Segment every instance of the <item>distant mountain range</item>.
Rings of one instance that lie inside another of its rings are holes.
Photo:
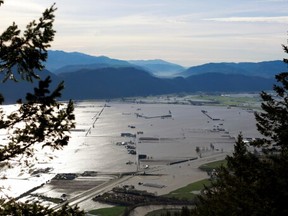
[[[156,95],[176,93],[207,92],[258,92],[262,90],[270,90],[273,84],[274,79],[265,78],[261,77],[247,76],[239,74],[232,74],[210,73],[191,76],[187,78],[180,77],[174,78],[160,78],[153,76],[145,71],[129,67],[130,68],[105,68],[94,70],[83,70],[76,72],[60,74],[60,77],[64,79],[66,87],[64,94],[64,98],[90,99],[97,98],[113,98]]]
[[[46,63],[46,69],[56,74],[71,72],[74,72],[83,69],[88,69],[111,68],[130,67],[139,68],[143,69],[152,74],[158,76],[172,76],[182,72],[186,69],[179,65],[168,62],[161,60],[143,60],[125,61],[116,59],[112,59],[108,57],[102,56],[98,57],[85,54],[77,52],[73,52],[69,53],[62,51],[48,51],[48,59]]]
[[[83,53],[75,52],[70,52],[70,53],[62,51],[54,51],[50,50],[52,51],[48,51],[48,58],[45,64],[46,69],[56,74],[62,73],[65,72],[70,72],[81,69],[86,68],[92,68],[97,67],[95,68],[108,67],[115,67],[130,66],[130,64],[126,61],[125,61],[114,59],[108,58],[110,57],[100,56],[99,57],[88,55]]]
[[[177,64],[171,63],[158,59],[156,60],[132,60],[128,62],[131,63],[131,64],[139,66],[157,76],[167,77],[176,76],[181,73],[185,71],[185,69],[184,67]]]
[[[33,93],[35,87],[38,87],[38,81],[34,79],[33,83],[26,81],[22,81],[16,82],[11,80],[7,80],[6,82],[0,84],[0,92],[4,97],[4,103],[14,103],[19,99],[25,99],[27,93]],[[50,89],[53,90],[63,79],[60,78],[56,75],[52,73],[47,70],[42,70],[44,71],[38,72],[39,76],[42,80],[46,78],[48,76],[50,76],[53,82],[51,84]],[[16,75],[17,80],[21,80],[20,75]],[[2,80],[2,76],[0,80]]]
[[[287,70],[287,66],[280,61],[274,61],[255,63],[210,63],[198,66],[191,67],[187,69],[179,65],[160,60],[123,61],[102,56],[98,57],[88,55],[81,53],[68,53],[61,51],[49,51],[46,66],[47,70],[40,73],[42,77],[51,76],[54,82],[54,86],[62,80],[66,81],[62,99],[104,99],[137,96],[159,95],[163,94],[180,93],[211,92],[258,92],[264,90],[270,90],[275,82],[274,75]],[[10,81],[0,85],[0,91],[5,97],[7,103],[12,103],[20,98],[24,98],[24,93],[32,91],[34,86],[27,82],[22,82],[16,83]]]
[[[60,76],[65,82],[65,87],[66,85],[64,96],[66,98],[88,99],[99,98],[116,98],[136,96],[142,96],[162,94],[172,93],[178,91],[177,85],[175,86],[171,79],[164,79],[158,78],[153,76],[147,72],[136,68],[131,67],[123,68],[105,68],[90,70],[84,69],[78,72],[66,73],[61,74]]]
[[[137,60],[125,61],[102,56],[97,57],[77,52],[49,51],[48,54],[48,59],[46,63],[46,69],[56,74],[78,71],[84,69],[114,68],[127,67],[132,67],[144,70],[156,76],[163,77],[175,77],[180,76],[185,78],[194,75],[209,73],[238,74],[250,76],[256,76],[270,78],[283,71],[287,71],[287,65],[279,60],[254,63],[249,62],[237,63],[209,63],[197,66],[186,68],[180,65],[158,59],[156,60]]]
[[[208,73],[212,73],[235,74],[240,74],[248,76],[256,76],[269,78],[273,77],[278,73],[287,71],[287,66],[284,62],[279,60],[280,61],[270,61],[255,63],[246,63],[248,62],[242,63],[211,63],[205,64],[198,66],[191,67],[184,71],[178,74],[179,76],[188,77],[192,75],[196,75]]]

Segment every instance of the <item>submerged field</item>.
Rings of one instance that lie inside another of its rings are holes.
[[[259,134],[256,129],[253,111],[250,107],[245,107],[241,98],[241,105],[228,106],[228,102],[215,103],[215,99],[199,96],[186,96],[182,97],[168,96],[151,97],[110,101],[80,101],[75,103],[76,127],[71,133],[72,137],[68,146],[61,151],[55,152],[46,151],[40,156],[41,160],[32,169],[40,171],[36,176],[25,175],[25,179],[12,173],[6,172],[7,180],[1,179],[1,185],[8,185],[12,181],[11,191],[15,190],[19,193],[23,193],[32,187],[45,183],[44,187],[33,192],[33,197],[38,196],[59,198],[64,192],[70,198],[90,188],[97,187],[103,183],[127,173],[140,171],[150,175],[142,175],[128,179],[124,184],[134,185],[138,190],[146,190],[159,195],[168,193],[192,182],[207,178],[206,173],[202,173],[198,168],[201,164],[220,159],[224,159],[225,155],[231,154],[237,136],[241,131],[244,138],[257,138]],[[73,173],[77,175],[76,181],[63,184],[63,180],[53,181],[47,184],[47,179],[59,173]],[[48,168],[51,170],[48,174],[40,172]],[[55,156],[53,160],[49,159],[51,155]],[[76,187],[76,191],[68,187]],[[254,106],[257,102],[254,97]]]
[[[254,138],[259,136],[255,124],[253,110],[240,107],[230,107],[203,105],[161,104],[144,102],[140,103],[117,102],[80,102],[76,104],[77,127],[78,131],[72,133],[72,138],[71,143],[67,149],[59,153],[59,164],[58,169],[68,172],[81,172],[89,170],[98,171],[123,172],[136,170],[137,155],[146,155],[147,159],[160,160],[175,160],[191,158],[200,156],[196,153],[196,147],[199,147],[203,156],[223,151],[228,152],[232,151],[235,138],[241,131],[244,137]],[[127,146],[115,145],[122,142],[129,142],[135,145],[137,154],[128,154]],[[123,136],[120,134],[131,134],[131,136]],[[130,164],[125,164],[130,161],[135,163]],[[211,149],[211,143],[214,147],[214,150]],[[65,159],[61,157],[65,155]]]

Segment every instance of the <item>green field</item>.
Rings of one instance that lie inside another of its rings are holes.
[[[205,164],[204,164],[199,167],[199,169],[206,172],[210,172],[214,169],[216,169],[220,167],[221,166],[225,166],[223,167],[227,166],[227,162],[226,160],[222,160],[220,161],[213,162]]]
[[[210,180],[209,179],[205,179],[200,181],[192,183],[186,186],[173,191],[166,195],[165,196],[169,197],[173,197],[181,199],[193,199],[203,188],[204,190],[204,185],[206,186],[210,186],[211,184]],[[207,172],[211,172],[212,170],[217,168],[221,166],[225,166],[227,165],[227,161],[225,160],[220,160],[222,161],[217,161],[201,165],[199,168],[200,169],[203,171]]]
[[[190,200],[194,198],[197,194],[198,193],[203,189],[204,189],[204,185],[208,186],[211,184],[210,181],[211,180],[205,179],[200,181],[192,183],[184,187],[178,189],[169,193],[170,194],[168,194],[164,196],[170,197],[174,197],[180,199],[186,199]]]
[[[89,211],[88,213],[93,215],[104,216],[120,216],[125,212],[125,208],[127,207],[117,206],[116,207],[106,208],[98,209]]]
[[[174,213],[179,213],[181,210],[180,206],[179,209],[164,209],[156,210],[145,215],[146,216],[158,216],[167,215],[167,213],[171,213],[169,214],[174,215]]]
[[[166,195],[163,196],[168,197],[172,197],[180,199],[184,199],[191,200],[196,197],[199,192],[203,189],[204,189],[204,185],[210,187],[211,183],[209,179],[205,179],[190,184],[186,186],[173,191]],[[89,212],[91,214],[103,216],[121,216],[125,211],[125,207],[121,207],[117,206],[118,207],[105,208],[101,209],[93,210]],[[217,161],[205,164],[200,166],[199,169],[204,170],[202,171],[208,172],[221,166],[221,165],[226,166],[228,161],[224,160],[220,160],[222,161]],[[166,213],[164,212],[168,210],[163,209],[163,210],[156,211],[150,214],[153,215],[161,215],[161,213]]]
[[[258,96],[236,96],[230,95],[232,96],[225,95],[227,96],[217,95],[196,95],[191,98],[193,101],[193,98],[198,99],[210,101],[214,102],[219,105],[226,106],[233,106],[249,108],[259,108],[260,106],[260,97]]]

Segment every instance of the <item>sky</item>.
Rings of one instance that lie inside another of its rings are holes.
[[[5,4],[0,7],[0,32],[2,32],[14,21],[23,29],[31,20],[39,18],[44,10],[55,2],[57,7],[55,25],[56,35],[51,48],[53,50],[62,50],[68,52],[80,52],[96,56],[107,56],[111,58],[126,60],[134,60],[161,59],[188,67],[211,62],[256,62],[282,59],[286,57],[280,44],[287,44],[288,34],[288,0],[173,0],[37,0],[5,0]]]

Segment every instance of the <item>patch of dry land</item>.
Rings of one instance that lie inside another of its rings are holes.
[[[171,96],[167,97],[138,99],[122,101],[87,101],[76,103],[76,116],[77,124],[76,128],[72,133],[72,138],[67,148],[56,154],[56,158],[52,161],[43,163],[41,167],[52,167],[55,174],[66,173],[78,174],[72,180],[57,178],[49,182],[39,189],[32,193],[49,197],[60,197],[64,194],[71,203],[79,205],[87,210],[102,207],[99,203],[93,203],[90,198],[110,190],[116,186],[132,185],[139,190],[144,190],[159,195],[166,194],[178,188],[207,177],[206,172],[202,172],[197,168],[202,164],[222,159],[228,154],[232,153],[236,137],[241,131],[245,139],[249,140],[260,136],[256,129],[252,107],[222,106],[214,101],[186,99]],[[85,171],[91,174],[82,176]]]

